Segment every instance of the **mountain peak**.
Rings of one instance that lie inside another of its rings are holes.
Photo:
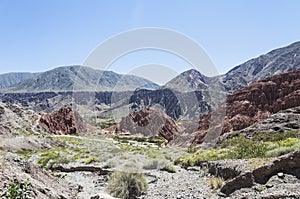
[[[174,90],[180,91],[181,92],[185,92],[199,90],[205,89],[207,88],[207,84],[206,83],[209,78],[200,73],[199,71],[194,69],[190,69],[190,70],[184,72],[180,74],[176,77],[169,81],[164,87],[167,88]]]

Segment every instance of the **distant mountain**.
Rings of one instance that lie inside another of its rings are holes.
[[[7,73],[3,74],[0,74],[0,88],[4,88],[9,87],[13,85],[17,84],[25,80],[30,79],[35,77],[40,74],[38,73]]]
[[[165,84],[164,87],[170,89],[182,92],[188,92],[192,90],[198,90],[207,89],[208,87],[207,82],[209,81],[209,77],[207,77],[202,74],[198,71],[194,69],[192,69],[187,71],[186,71],[177,76]]]
[[[300,42],[296,42],[288,46],[274,50],[266,54],[250,60],[242,64],[235,67],[227,73],[223,75],[212,77],[207,77],[196,70],[192,69],[184,72],[179,75],[164,85],[164,87],[174,90],[183,92],[195,90],[205,90],[209,89],[214,90],[220,90],[225,91],[230,93],[236,90],[244,87],[253,82],[259,81],[277,74],[283,73],[300,69]]]
[[[243,87],[250,83],[265,79],[265,78],[270,77],[277,74],[283,73],[300,69],[300,42],[296,42],[288,46],[274,50],[264,55],[262,55],[257,58],[252,59],[234,68],[220,78],[225,87],[227,91],[233,91]]]
[[[52,70],[44,72],[30,79],[28,79],[6,89],[6,91],[21,92],[34,92],[57,91],[115,91],[134,90],[138,88],[153,89],[157,89],[160,87],[158,85],[150,81],[136,76],[128,75],[121,75],[111,71],[104,71],[93,69],[88,67],[80,66],[69,66],[63,67],[56,68]]]

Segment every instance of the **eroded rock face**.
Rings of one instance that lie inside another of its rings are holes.
[[[154,107],[149,107],[151,108],[146,108],[139,111],[135,112],[124,118],[123,118],[118,127],[118,131],[121,132],[127,132],[131,134],[138,134],[146,136],[160,136],[164,138],[169,141],[173,139],[174,135],[180,130],[178,125],[176,124],[174,120],[164,113],[160,108]]]
[[[39,121],[39,125],[42,127],[49,133],[61,135],[70,135],[75,134],[86,133],[87,131],[87,126],[83,121],[79,114],[75,111],[74,111],[69,107],[67,108],[62,108],[58,111],[50,114],[44,113],[42,113],[40,118]]]
[[[1,163],[0,182],[0,194],[9,185],[14,181],[18,181],[19,182],[24,181],[28,181],[32,184],[31,193],[32,198],[42,198],[46,199],[61,198],[74,198],[75,194],[73,189],[72,191],[68,186],[65,186],[65,182],[61,179],[56,178],[42,169],[35,166],[31,163],[20,157],[14,154],[9,152],[5,152],[4,158],[0,153],[0,164],[3,160],[3,166]]]
[[[293,107],[300,106],[300,71],[297,71],[274,76],[258,82],[253,83],[246,87],[235,92],[227,98],[226,102],[216,109],[215,113],[222,109],[226,109],[226,114],[224,120],[224,126],[222,127],[221,134],[232,131],[241,130],[259,121],[268,117],[273,113]],[[210,113],[200,118],[198,131],[195,134],[197,135],[193,141],[193,144],[199,144],[203,142],[207,133],[212,113]]]
[[[294,176],[299,180],[300,172],[300,152],[298,151],[285,155],[275,160],[269,164],[262,166],[251,171],[245,172],[232,179],[227,181],[220,191],[228,195],[240,189],[245,188],[249,188],[253,186],[257,183],[261,185],[267,184],[273,176],[277,175],[281,178],[284,178],[284,175],[287,174]],[[283,194],[282,198],[288,197],[290,195],[284,195],[284,192],[279,194]],[[273,186],[279,183],[274,182],[273,181]],[[297,198],[298,198],[300,193],[298,191]],[[300,181],[297,181],[298,186]],[[284,182],[288,184],[290,182]]]

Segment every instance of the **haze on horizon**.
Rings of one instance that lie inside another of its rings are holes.
[[[282,1],[260,1],[242,2],[237,0],[219,1],[190,1],[186,2],[180,1],[123,1],[69,0],[63,1],[56,0],[40,1],[30,0],[28,1],[0,1],[0,22],[1,26],[0,39],[1,46],[0,61],[0,73],[13,72],[42,72],[56,67],[82,64],[89,54],[101,43],[116,34],[137,28],[150,27],[166,28],[177,31],[189,37],[195,41],[203,48],[214,63],[220,74],[224,73],[235,66],[274,49],[300,40],[300,28],[297,24],[300,17],[298,10],[300,2],[296,0]],[[166,66],[171,71],[169,78],[192,67],[185,61],[169,53],[148,50],[140,52],[134,52],[122,57],[110,66],[109,70],[124,74],[136,72],[139,66],[155,64]]]

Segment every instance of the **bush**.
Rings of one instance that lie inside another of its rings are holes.
[[[171,173],[176,173],[177,172],[174,166],[174,164],[173,166],[170,162],[169,164],[167,164],[161,167],[160,169],[161,171],[165,171]]]
[[[29,181],[20,182],[16,180],[9,185],[1,196],[2,199],[30,199],[32,185],[31,184]]]
[[[93,156],[94,157],[89,157],[85,162],[85,164],[90,164],[95,162],[99,162],[99,159],[98,158]]]
[[[54,165],[52,164],[55,164],[54,160],[60,157],[60,156],[59,152],[53,151],[48,151],[43,153],[42,152],[40,159],[38,161],[38,165],[42,167],[46,167],[44,168],[49,169]]]
[[[143,165],[143,169],[148,170],[154,170],[158,168],[158,163],[160,162],[156,159],[151,159],[153,160],[149,160]]]
[[[289,131],[287,132],[277,133],[261,132],[254,136],[253,140],[256,141],[270,141],[274,142],[275,141],[279,141],[284,140],[288,138],[297,138],[299,135],[299,133],[295,131]]]
[[[284,147],[290,147],[294,145],[298,142],[300,141],[296,138],[288,138],[284,140],[278,142],[279,146]]]
[[[224,184],[224,180],[220,177],[214,177],[208,180],[208,184],[210,188],[216,190],[222,188],[222,187]]]
[[[189,146],[187,150],[187,153],[192,153],[190,154],[197,152],[197,148],[193,147],[194,146]]]
[[[117,197],[124,199],[128,199],[135,198],[141,195],[147,190],[148,186],[144,174],[138,173],[122,172],[118,171],[113,173],[109,176],[108,184],[108,188],[109,192],[112,196]]]
[[[231,152],[230,150],[228,158],[233,159],[247,159],[251,158],[264,157],[266,153],[267,149],[266,145],[261,143],[258,143],[252,140],[248,139],[243,136],[242,136],[229,140],[228,140],[223,143],[222,142],[222,147],[231,147]]]
[[[267,151],[266,156],[269,157],[275,157],[283,155],[293,151],[295,150],[291,147],[288,147],[282,146],[280,147],[279,147],[269,151]]]

